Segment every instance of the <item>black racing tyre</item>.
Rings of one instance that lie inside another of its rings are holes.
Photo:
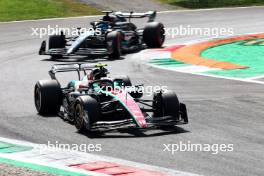
[[[180,104],[177,95],[172,91],[168,91],[160,93],[155,93],[153,99],[153,107],[154,111],[153,113],[153,117],[160,117],[167,116],[171,116],[175,118],[175,120],[179,120],[180,114]]]
[[[60,110],[60,109],[62,102],[62,93],[61,88],[57,80],[41,80],[36,83],[34,91],[34,96],[35,106],[37,110],[40,115],[56,115]]]
[[[65,36],[63,35],[53,35],[49,37],[49,49],[58,49],[65,48],[66,44]],[[62,55],[58,54],[56,55],[52,55],[50,56],[54,59],[59,59],[63,57]]]
[[[156,22],[149,22],[145,27],[143,33],[143,39],[146,44],[149,48],[158,48],[162,47],[163,44],[165,40],[165,32],[164,25],[162,23]]]
[[[186,124],[187,123],[189,122],[188,117],[187,109],[185,104],[181,103],[180,102],[180,106],[181,116]]]
[[[121,46],[122,34],[118,31],[114,31],[109,33],[108,32],[106,39],[108,51],[110,52],[108,56],[109,61],[110,60],[119,59],[121,55]]]
[[[101,116],[99,102],[98,104],[97,100],[89,96],[80,96],[82,97],[78,97],[78,98],[76,101],[74,113],[74,120],[75,126],[78,131],[78,132],[82,132],[89,131],[91,128],[92,124],[98,121],[99,121],[100,117]]]
[[[118,80],[122,80],[122,82],[123,82],[125,87],[129,87],[133,85],[132,84],[131,81],[129,77],[125,75],[121,75],[116,77],[113,79],[114,82]]]

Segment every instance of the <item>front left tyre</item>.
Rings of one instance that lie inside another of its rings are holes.
[[[62,93],[61,88],[57,80],[40,80],[35,84],[34,95],[35,106],[37,110],[40,115],[56,115],[60,110],[60,109],[62,102]]]
[[[75,106],[74,115],[74,120],[76,129],[81,133],[86,131],[90,131],[93,123],[97,122],[100,118],[100,108],[99,104],[96,99],[93,98],[89,96],[81,96],[77,98]]]

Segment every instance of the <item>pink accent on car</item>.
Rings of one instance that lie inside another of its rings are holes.
[[[118,98],[126,107],[127,109],[131,114],[134,118],[138,125],[142,128],[146,128],[147,126],[145,118],[141,110],[138,105],[130,95],[130,94],[122,90],[121,90],[117,92],[112,92],[112,94]]]

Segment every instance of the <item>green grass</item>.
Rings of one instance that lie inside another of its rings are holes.
[[[100,12],[96,9],[85,4],[75,2],[72,0],[0,0],[0,21],[10,21],[19,20],[40,19],[44,18],[63,17],[76,16],[100,14]]]
[[[262,44],[263,40],[257,39],[259,40],[250,40],[255,42],[252,44],[248,44],[244,42],[239,42],[227,44],[209,48],[203,51],[201,54],[202,57],[219,61],[229,62],[240,65],[245,66],[250,67],[245,69],[227,70],[211,71],[207,73],[209,74],[218,75],[227,77],[244,78],[249,78],[257,76],[261,76],[264,75],[264,64],[263,66],[264,58],[264,52],[263,54],[264,47]]]
[[[174,5],[180,7],[196,9],[197,8],[207,8],[224,7],[243,6],[262,5],[264,5],[264,0],[158,0],[158,1],[172,5]]]

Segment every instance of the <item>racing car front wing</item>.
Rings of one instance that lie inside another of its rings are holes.
[[[133,124],[133,119],[128,119],[116,121],[100,121],[93,124],[90,130],[91,131],[104,131],[102,132],[118,130],[133,129],[139,129],[143,130],[156,129],[160,127],[172,126],[188,124],[188,117],[186,108],[185,104],[181,103],[180,106],[180,117],[182,117],[178,120],[175,120],[175,118],[171,116],[155,117],[155,118],[148,116],[146,118],[146,127],[143,128],[139,127],[134,123]]]
[[[48,55],[52,56],[53,55],[70,56],[93,56],[91,55],[105,56],[109,54],[108,50],[105,48],[80,48],[76,51],[69,54],[67,48],[60,48],[50,49],[46,51],[46,43],[44,40],[41,45],[41,47],[39,51],[39,55]]]

